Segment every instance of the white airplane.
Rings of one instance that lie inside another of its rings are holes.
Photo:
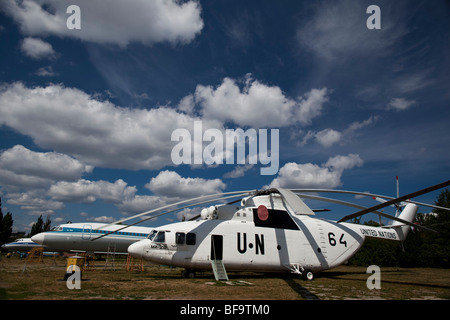
[[[23,252],[27,252],[36,247],[41,247],[43,246],[35,242],[30,238],[21,238],[16,240],[9,243],[7,243],[1,246],[4,249],[12,252],[16,251]]]
[[[404,241],[412,225],[418,227],[413,222],[418,208],[416,204],[409,202],[397,218],[375,210],[449,185],[450,181],[397,198],[347,216],[336,222],[314,217],[314,213],[293,191],[277,188],[256,192],[241,199],[240,204],[215,205],[201,211],[201,219],[170,224],[155,228],[147,238],[129,246],[128,253],[134,257],[141,258],[154,263],[186,268],[186,275],[193,276],[195,270],[213,270],[217,280],[227,279],[226,271],[291,272],[301,275],[305,279],[312,280],[316,272],[336,267],[348,261],[361,247],[366,238],[387,239],[397,241]],[[342,222],[368,213],[373,212],[395,220],[391,226],[377,227]],[[134,217],[150,213],[146,212]]]
[[[145,227],[130,227],[123,231],[124,225],[112,225],[97,223],[87,223],[76,223],[62,224],[52,228],[50,231],[37,234],[32,237],[31,240],[43,246],[52,248],[52,251],[57,251],[66,252],[70,251],[79,252],[89,252],[104,253],[113,252],[117,254],[127,254],[127,250],[128,246],[135,242],[146,238],[152,229]],[[100,237],[97,241],[89,241],[91,240]]]

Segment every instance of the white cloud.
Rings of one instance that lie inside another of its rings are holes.
[[[313,139],[324,147],[327,148],[339,142],[343,142],[347,141],[353,137],[358,134],[358,130],[370,125],[377,121],[380,118],[377,116],[370,116],[368,119],[360,122],[356,121],[350,124],[346,129],[341,132],[330,128],[324,129],[317,132],[309,130],[304,136],[301,142],[298,143],[299,146],[304,146],[309,140]],[[291,139],[298,139],[299,134],[294,132],[293,133]]]
[[[403,22],[399,20],[397,15],[395,20],[392,15],[395,11],[391,9],[393,5],[385,3],[382,7],[381,30],[369,30],[366,26],[366,19],[370,16],[366,13],[367,5],[363,3],[350,0],[340,0],[331,2],[327,1],[323,1],[314,6],[315,10],[311,15],[309,19],[304,20],[297,30],[297,38],[301,46],[311,51],[317,56],[324,60],[342,62],[343,59],[350,59],[356,56],[379,55],[388,55],[396,41],[407,32]]]
[[[3,0],[2,9],[19,24],[21,32],[26,35],[39,36],[51,35],[74,38],[89,42],[114,44],[125,46],[132,42],[139,42],[145,44],[152,44],[157,42],[184,43],[190,43],[202,29],[204,24],[200,16],[201,10],[200,4],[196,1],[156,0],[149,1],[145,0],[130,0],[126,1],[110,0],[95,1],[87,0],[79,0],[75,3],[80,7],[81,15],[81,30],[71,30],[67,28],[66,22],[70,15],[65,12],[69,5],[66,1],[52,0]]]
[[[389,103],[387,107],[388,109],[389,110],[402,111],[407,109],[416,103],[413,99],[409,101],[403,98],[393,98]]]
[[[43,148],[50,149],[73,156],[84,163],[101,167],[137,170],[142,169],[159,169],[168,165],[173,165],[171,158],[171,151],[175,143],[171,142],[171,133],[177,128],[185,128],[192,132],[194,121],[199,119],[170,108],[161,107],[148,110],[144,109],[121,108],[107,101],[100,101],[78,89],[66,88],[61,85],[50,85],[46,87],[27,88],[19,82],[0,87],[0,125],[6,125],[25,135],[30,136],[37,145]],[[221,124],[213,121],[203,121],[204,130],[211,127],[222,129]]]
[[[82,164],[81,162],[66,155],[54,152],[46,152],[44,153],[32,151],[20,145],[17,145],[5,151],[0,155],[0,167],[4,170],[8,170],[18,174],[53,180],[62,180],[73,181],[79,179],[83,173],[92,173],[93,167]]]
[[[21,209],[28,211],[28,214],[34,215],[38,215],[42,214],[45,215],[49,215],[53,214],[55,210],[61,209],[65,207],[63,202],[43,199],[42,197],[34,197],[33,195],[26,193],[8,193],[8,198],[7,202],[8,204],[21,206]]]
[[[246,165],[236,166],[233,170],[224,174],[224,178],[236,178],[244,176],[247,171],[253,168],[253,165],[249,164]]]
[[[229,78],[224,78],[223,82],[216,88],[209,86],[198,85],[193,96],[194,100],[201,108],[200,112],[205,118],[218,120],[224,122],[231,121],[240,126],[250,126],[256,128],[282,127],[298,123],[305,125],[311,124],[312,119],[321,114],[323,104],[328,101],[328,92],[326,88],[320,89],[313,89],[301,97],[295,100],[286,96],[278,86],[269,86],[251,78],[251,75],[246,75],[245,84],[241,91],[237,80]],[[192,100],[183,99],[179,107],[185,110],[192,109]]]
[[[79,181],[73,182],[60,181],[51,186],[47,194],[52,197],[53,200],[68,202],[93,203],[98,199],[103,199],[105,202],[117,204],[127,200],[133,199],[137,190],[136,187],[127,186],[127,183],[120,179],[117,180],[113,183],[101,180],[99,181],[92,181],[81,179]]]
[[[341,137],[341,133],[335,130],[331,129],[325,129],[323,130],[318,132],[315,136],[316,140],[323,146],[325,147],[329,147],[335,143],[340,141]]]
[[[55,57],[56,53],[51,45],[51,44],[36,38],[27,37],[22,41],[21,48],[22,52],[26,55],[34,59],[53,58]]]
[[[312,163],[300,164],[292,162],[285,164],[279,171],[279,175],[271,182],[270,187],[295,188],[301,188],[305,187],[312,188],[334,188],[342,184],[341,177],[344,171],[363,164],[363,160],[356,154],[351,154],[347,156],[338,156],[329,158],[328,161],[320,166]]]
[[[144,186],[153,192],[153,193],[170,198],[191,198],[209,194],[220,193],[225,189],[226,185],[219,179],[188,178],[181,177],[177,172],[165,170],[161,172],[148,183]]]
[[[87,218],[86,220],[88,221],[102,223],[111,223],[116,221],[116,219],[110,216],[111,217],[103,216],[98,216],[100,217],[95,217]]]
[[[356,154],[350,154],[346,156],[337,155],[339,156],[332,157],[328,159],[328,161],[322,166],[329,168],[335,172],[341,172],[347,169],[350,169],[356,166],[358,167],[362,166],[363,162],[363,160]]]
[[[35,74],[39,76],[56,76],[59,75],[55,72],[54,71],[52,66],[46,66],[38,69]]]
[[[133,215],[154,209],[160,207],[164,206],[168,204],[167,198],[161,196],[151,195],[137,195],[130,199],[125,199],[122,203],[118,204],[118,208],[120,209],[123,214],[129,215]]]

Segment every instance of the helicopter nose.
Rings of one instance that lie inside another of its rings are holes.
[[[140,240],[139,241],[132,244],[128,247],[128,255],[129,253],[132,257],[140,259],[143,255],[143,247],[144,247]]]
[[[40,233],[38,234],[37,234],[31,237],[31,240],[36,243],[43,245],[44,243],[45,236],[44,233]]]

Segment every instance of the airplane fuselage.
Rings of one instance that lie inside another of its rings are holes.
[[[9,251],[14,251],[27,252],[34,248],[38,247],[42,247],[43,246],[39,244],[32,241],[31,238],[21,238],[6,244],[2,245],[2,248]]]
[[[71,251],[99,252],[100,253],[112,252],[119,253],[127,253],[128,246],[135,242],[146,238],[152,229],[145,227],[129,227],[123,230],[118,230],[125,226],[119,225],[106,226],[106,224],[94,223],[71,223],[69,224],[64,224],[54,227],[51,231],[40,233],[32,237],[33,241],[47,247],[51,247],[54,251],[60,251],[64,252]],[[91,240],[113,231],[115,232],[94,241]]]

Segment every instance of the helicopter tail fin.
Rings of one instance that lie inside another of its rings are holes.
[[[418,208],[418,206],[414,204],[410,203],[408,203],[405,207],[401,213],[398,218],[412,223],[414,221]],[[411,227],[411,226],[405,224],[399,221],[394,221],[394,222],[391,226],[397,233],[399,237],[400,241],[404,241],[406,238],[408,234]]]

